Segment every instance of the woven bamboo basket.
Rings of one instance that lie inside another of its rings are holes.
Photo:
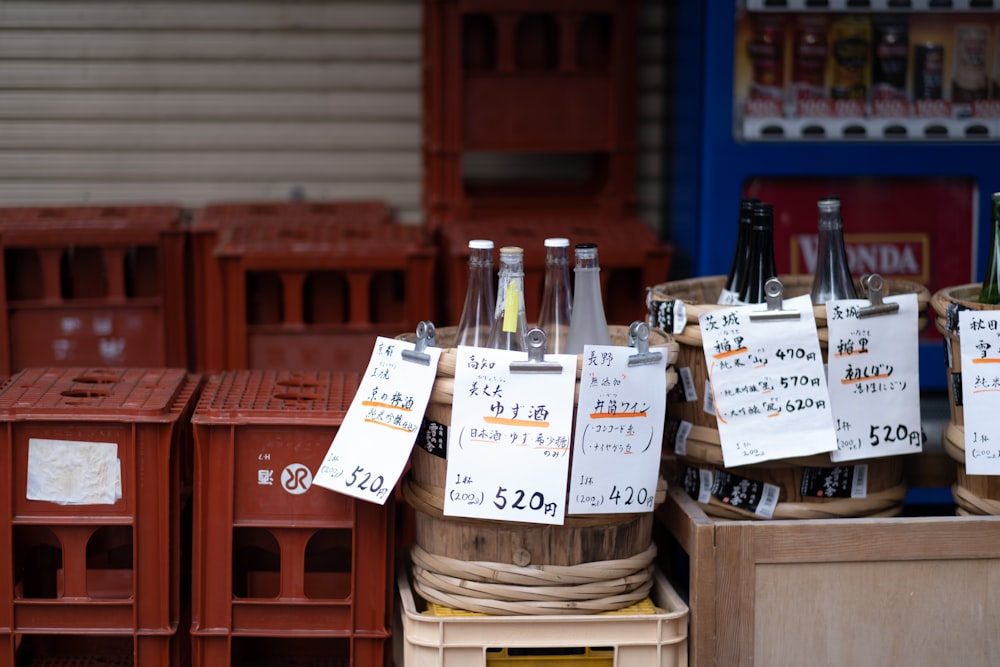
[[[944,336],[949,352],[947,356],[950,364],[946,371],[948,375],[949,419],[943,434],[943,449],[956,463],[957,471],[956,482],[952,490],[958,513],[965,515],[1000,515],[1000,476],[982,475],[968,475],[965,470],[965,448],[964,415],[962,404],[961,342],[957,330],[957,314],[960,309],[993,310],[998,306],[979,303],[978,298],[982,283],[973,283],[943,288],[933,295],[931,302],[935,315],[935,327]]]
[[[623,608],[643,598],[651,586],[655,548],[652,541],[653,513],[566,516],[563,526],[452,517],[443,515],[447,466],[446,459],[427,452],[418,440],[411,457],[410,468],[401,485],[404,499],[415,511],[414,580],[423,598],[453,607],[460,600],[459,608],[493,614],[547,614],[599,612]],[[457,350],[451,346],[456,331],[451,327],[436,330],[437,344],[443,348],[425,419],[450,427]],[[661,331],[650,331],[650,351],[661,351],[667,356],[667,388],[676,384],[677,343]],[[613,344],[627,344],[628,327],[610,326]],[[654,503],[662,503],[666,495],[666,484],[661,478]],[[583,359],[578,357],[576,396]],[[454,597],[459,589],[464,596]]]
[[[730,307],[716,303],[725,282],[725,276],[712,276],[664,283],[651,288],[650,297],[653,301],[683,301],[685,306],[685,323],[682,331],[673,336],[679,346],[677,368],[679,372],[690,373],[696,400],[684,400],[682,392],[672,392],[668,398],[668,419],[675,422],[683,420],[693,425],[686,442],[687,450],[681,462],[694,466],[723,468],[721,444],[716,417],[703,409],[708,376],[698,318],[703,313]],[[799,491],[806,467],[835,468],[827,455],[770,462],[728,470],[753,480],[775,484],[782,488],[774,518],[804,518],[886,516],[900,512],[906,492],[901,462],[892,457],[853,462],[868,464],[868,496],[857,499],[802,497]],[[929,326],[928,306],[930,302],[930,291],[917,283],[901,280],[886,280],[886,295],[917,294],[920,331]],[[782,275],[783,299],[809,294],[812,283],[812,276]],[[825,304],[813,307],[819,342],[825,358],[829,337]],[[713,503],[705,508],[707,514],[728,518],[752,516],[720,503]]]

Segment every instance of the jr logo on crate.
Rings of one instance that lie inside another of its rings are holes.
[[[297,463],[287,465],[282,472],[281,479],[282,488],[287,492],[294,495],[299,495],[308,491],[312,484],[313,476],[309,468],[303,464]]]
[[[290,463],[281,472],[279,484],[283,490],[292,495],[301,495],[308,491],[311,487],[313,479],[313,474],[307,465],[300,463]],[[274,486],[274,470],[269,468],[258,468],[257,473],[257,485],[262,486]],[[270,461],[270,454],[260,454],[257,459],[261,461]]]

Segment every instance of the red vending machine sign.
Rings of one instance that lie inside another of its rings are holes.
[[[779,273],[811,275],[815,269],[817,246],[817,201],[824,196],[834,194],[841,198],[845,240],[851,272],[856,277],[869,273],[880,273],[884,278],[913,281],[926,286],[932,294],[943,287],[974,282],[975,229],[975,184],[972,179],[952,178],[807,178],[756,178],[745,183],[745,195],[756,197],[773,204],[775,221],[775,259]]]

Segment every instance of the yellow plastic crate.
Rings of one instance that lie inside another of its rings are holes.
[[[597,614],[564,615],[494,616],[434,605],[425,610],[414,594],[410,582],[408,561],[397,565],[397,582],[403,630],[403,663],[408,667],[584,667],[686,667],[688,662],[687,643],[688,607],[659,571],[654,574],[654,585],[651,597],[622,610]]]

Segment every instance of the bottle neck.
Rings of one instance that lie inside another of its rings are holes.
[[[491,271],[493,263],[491,250],[485,249],[470,249],[469,262],[470,270],[485,269]]]

